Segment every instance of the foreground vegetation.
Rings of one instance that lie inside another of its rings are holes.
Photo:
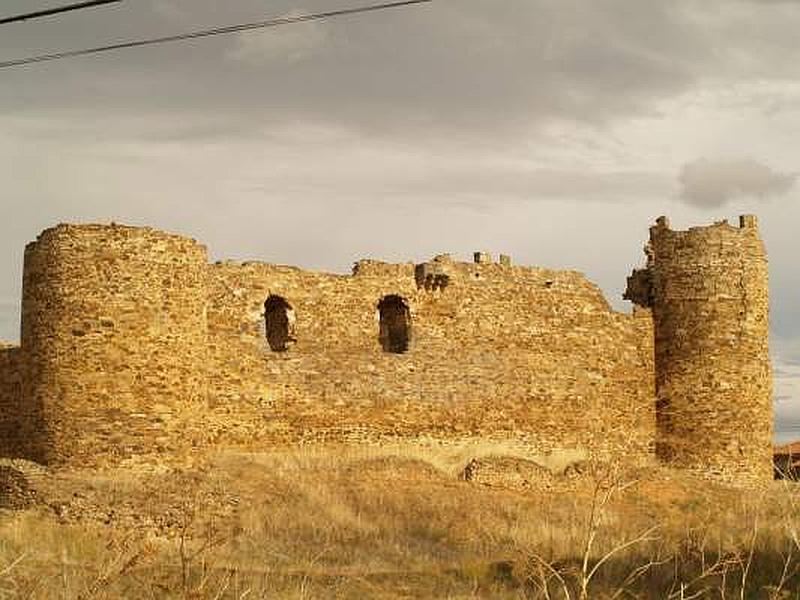
[[[376,454],[308,450],[283,454],[257,455],[235,454],[218,455],[171,468],[130,468],[102,474],[62,474],[41,493],[45,504],[22,512],[4,512],[0,518],[0,598],[534,598],[549,599],[618,598],[800,598],[800,496],[791,484],[776,483],[766,489],[746,493],[667,471],[625,471],[601,466],[551,492],[492,488],[457,480],[462,457],[437,457],[428,452],[388,451]]]

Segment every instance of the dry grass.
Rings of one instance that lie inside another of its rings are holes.
[[[63,474],[46,494],[62,516],[45,507],[20,513],[5,513],[0,519],[0,598],[682,598],[795,598],[800,584],[800,496],[793,487],[777,484],[758,494],[717,486],[665,471],[654,473],[601,469],[567,492],[547,494],[487,488],[457,480],[457,473],[471,457],[511,451],[497,447],[399,447],[370,450],[315,448],[261,455],[230,453],[201,458],[180,469],[136,469],[91,475]]]

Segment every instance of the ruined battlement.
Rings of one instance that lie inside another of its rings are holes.
[[[358,260],[351,274],[332,274],[258,262],[208,262],[206,248],[195,240],[154,229],[116,225],[59,225],[45,231],[25,249],[21,347],[0,351],[0,451],[7,456],[21,456],[52,464],[93,465],[139,456],[221,445],[252,448],[301,443],[378,444],[397,439],[443,444],[511,443],[527,456],[566,451],[604,460],[653,461],[674,433],[690,439],[719,432],[720,444],[735,444],[738,452],[760,452],[770,411],[760,399],[749,404],[733,397],[744,389],[748,398],[766,391],[747,382],[757,375],[766,386],[769,371],[759,370],[766,341],[766,289],[755,219],[745,218],[741,230],[722,224],[673,233],[664,218],[651,231],[647,267],[632,275],[627,294],[638,306],[631,315],[613,311],[599,288],[579,273],[513,265],[510,257],[476,252],[471,263],[442,254],[420,264]],[[706,408],[690,415],[688,389],[697,379],[679,379],[700,353],[721,356],[726,388],[716,384],[698,397]],[[691,468],[730,460],[723,450],[682,454],[674,450],[661,456]],[[748,407],[748,425],[735,432],[736,414],[720,410],[726,404]],[[701,323],[696,318],[697,301],[708,305]],[[719,305],[745,311],[718,316]],[[756,469],[746,460],[737,460],[735,469]],[[687,390],[684,397],[663,390]]]
[[[658,217],[655,223],[651,228],[651,233],[655,234],[662,233],[667,233],[681,237],[700,235],[712,235],[716,232],[718,233],[723,230],[729,232],[757,233],[758,229],[758,220],[756,215],[740,215],[738,227],[731,226],[727,219],[716,222],[710,225],[700,226],[693,226],[684,231],[671,229],[671,225],[669,219],[665,216]],[[744,232],[741,230],[749,230]]]
[[[766,253],[753,215],[743,215],[738,228],[722,221],[706,227],[693,227],[686,231],[673,231],[663,216],[650,231],[650,241],[646,248],[647,266],[634,272],[628,282],[626,297],[641,305],[652,309],[655,335],[658,430],[657,451],[663,459],[685,467],[710,469],[722,472],[747,472],[758,478],[768,478],[772,467],[769,455],[772,433],[772,382],[768,343],[768,267]]]

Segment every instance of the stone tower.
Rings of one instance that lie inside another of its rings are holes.
[[[31,407],[21,426],[28,431],[26,456],[48,463],[91,462],[95,456],[112,452],[131,453],[166,449],[159,446],[169,430],[178,427],[178,420],[192,415],[191,408],[205,402],[205,357],[207,353],[207,276],[205,247],[190,239],[145,228],[98,225],[62,225],[46,230],[25,249],[22,313],[22,349],[27,367],[23,383],[25,403]]]
[[[650,231],[647,268],[633,271],[625,296],[639,305],[652,308],[654,321],[657,406],[657,453],[663,460],[676,466],[742,480],[763,481],[772,478],[771,442],[773,421],[771,371],[768,342],[768,270],[766,254],[758,231],[756,217],[741,216],[738,229],[723,221],[707,227],[695,227],[685,231],[673,231],[665,217],[660,217]]]

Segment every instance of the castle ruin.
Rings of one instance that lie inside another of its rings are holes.
[[[0,346],[0,454],[55,465],[110,465],[133,456],[187,452],[206,447],[270,448],[279,445],[318,442],[376,444],[391,440],[426,440],[443,444],[467,441],[510,441],[533,455],[576,449],[597,460],[624,460],[644,464],[659,459],[679,467],[753,482],[771,479],[771,375],[768,348],[767,261],[754,216],[743,216],[737,228],[724,223],[673,232],[663,217],[651,229],[647,265],[630,276],[625,297],[635,303],[631,315],[613,311],[599,289],[579,273],[518,266],[477,252],[473,263],[456,262],[446,254],[419,265],[360,260],[348,276],[254,262],[208,262],[206,248],[194,240],[152,229],[114,225],[59,225],[43,232],[25,251],[20,346]]]

